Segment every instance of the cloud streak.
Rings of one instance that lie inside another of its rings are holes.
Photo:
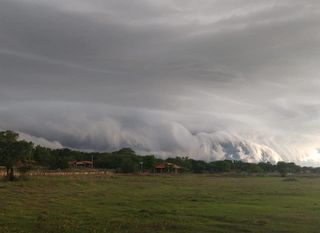
[[[180,154],[187,154],[193,157],[208,160],[231,158],[253,161],[274,161],[283,160],[314,165],[318,165],[320,99],[319,88],[320,35],[318,31],[320,6],[316,0],[300,1],[228,1],[216,0],[184,1],[176,0],[152,1],[138,0],[130,1],[96,0],[92,1],[72,0],[68,1],[4,0],[0,5],[0,127],[13,129],[35,137],[55,142],[54,145],[90,150],[112,150],[124,146],[130,146],[144,153],[156,153],[164,156]]]

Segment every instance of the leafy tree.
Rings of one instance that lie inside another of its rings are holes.
[[[73,152],[69,149],[63,148],[65,149],[61,149],[55,150],[52,152],[52,154],[54,158],[50,165],[50,168],[53,169],[64,169],[69,168],[68,160],[69,161],[70,161],[74,159],[71,152]]]
[[[138,165],[134,160],[129,158],[126,158],[122,160],[121,165],[121,171],[124,173],[132,173],[137,171],[138,169]]]
[[[246,172],[251,173],[263,173],[264,170],[257,164],[251,164],[251,162],[249,168],[248,166],[248,171]]]
[[[264,172],[269,173],[274,172],[276,169],[276,165],[271,164],[270,162],[264,163],[265,162],[260,162],[258,165]]]
[[[212,162],[210,164],[210,170],[214,172],[227,172],[231,171],[231,169],[232,161],[226,160],[222,161],[218,161]]]
[[[10,130],[6,131],[0,132],[0,164],[1,164],[6,167],[6,176],[8,180],[13,181],[15,177],[14,174],[14,168],[18,161],[20,161],[24,163],[28,160],[29,160],[32,154],[33,144],[29,142],[23,141],[18,141],[18,139],[19,135],[16,133]]]
[[[130,148],[123,148],[118,151],[112,153],[114,153],[114,154],[129,155],[135,155],[135,151]]]
[[[33,159],[41,165],[47,167],[51,167],[51,164],[53,164],[55,158],[54,157],[52,154],[51,150],[47,148],[40,146],[36,146],[33,153]]]
[[[146,155],[148,156],[144,156],[142,157],[143,167],[145,169],[153,169],[154,164],[156,163],[156,159],[154,155]]]
[[[287,164],[284,162],[278,162],[277,165],[277,169],[281,176],[283,177],[287,176],[287,174],[289,171]]]
[[[301,172],[301,167],[297,165],[296,164],[291,162],[292,163],[287,163],[288,171],[288,172],[293,173],[297,173]]]
[[[205,161],[197,160],[193,160],[191,161],[192,165],[192,171],[195,173],[202,173],[206,171],[207,170],[207,166],[208,166],[206,162]]]

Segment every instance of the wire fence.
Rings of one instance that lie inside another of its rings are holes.
[[[67,176],[86,175],[103,175],[110,176],[114,173],[112,171],[104,170],[96,170],[92,169],[94,170],[63,170],[59,171],[55,170],[32,170],[25,173],[22,173],[17,170],[15,171],[15,175],[18,176],[22,176],[20,175],[27,176]],[[1,169],[0,172],[0,177],[6,176],[6,171],[3,169]]]

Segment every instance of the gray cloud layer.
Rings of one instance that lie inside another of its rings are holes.
[[[42,0],[2,0],[0,7],[0,128],[10,128],[23,132],[25,137],[47,145],[53,140],[53,145],[93,150],[110,150],[125,146],[131,146],[142,152],[153,152],[164,155],[173,154],[188,154],[193,157],[209,160],[225,158],[246,159],[250,161],[269,160],[273,161],[284,160],[315,165],[319,165],[320,113],[319,75],[320,47],[319,18],[320,4],[317,0],[300,1],[296,0],[269,1],[251,0],[161,0],[132,0],[128,1],[104,0],[87,1],[83,0],[56,1]]]

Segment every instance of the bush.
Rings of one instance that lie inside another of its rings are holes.
[[[126,158],[122,160],[121,165],[121,172],[126,173],[133,173],[138,171],[138,164],[133,161],[132,159]]]

